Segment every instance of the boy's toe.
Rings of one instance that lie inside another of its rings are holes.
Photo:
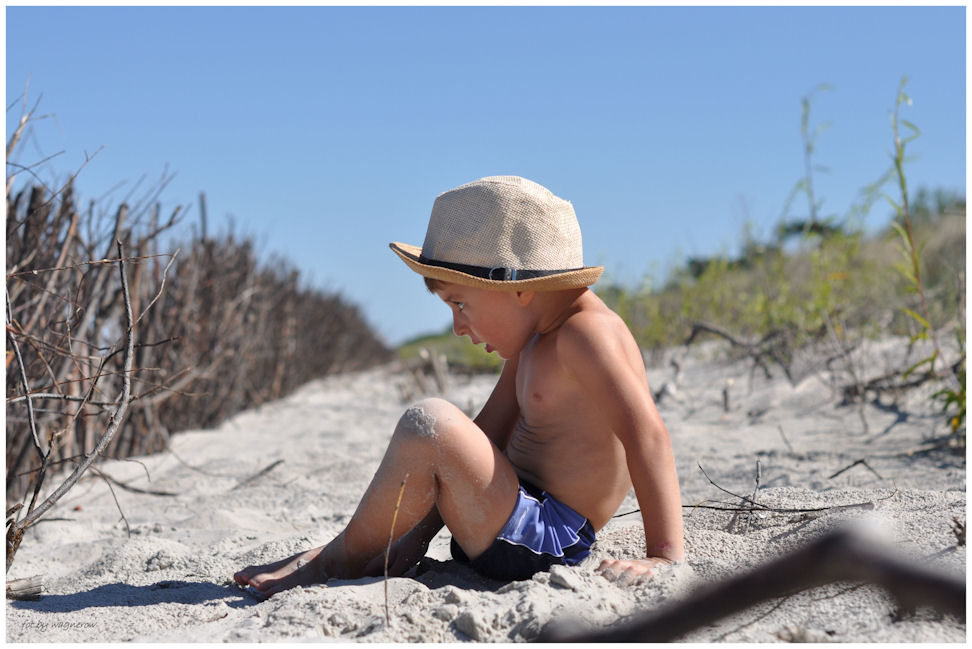
[[[249,585],[251,579],[250,572],[250,566],[237,572],[233,575],[233,579],[240,585]]]

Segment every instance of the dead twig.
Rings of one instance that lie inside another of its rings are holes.
[[[784,514],[815,513],[838,511],[858,508],[871,509],[875,508],[875,502],[879,502],[893,498],[897,493],[897,488],[887,496],[871,501],[850,503],[846,504],[809,508],[784,508],[759,505],[758,509],[762,512]],[[733,512],[752,512],[754,508],[734,506],[724,502],[724,506],[718,506],[701,504],[691,505],[683,505],[683,508],[698,509],[706,509]]]
[[[134,370],[105,372],[100,369],[91,376],[83,376],[73,379],[62,381],[51,387],[60,387],[66,385],[81,383],[89,381],[96,381],[101,378],[126,374],[130,374]],[[113,350],[102,359],[106,361],[118,354],[123,352],[123,350]],[[27,395],[18,395],[20,396],[10,398],[10,402],[22,399]],[[79,398],[76,397],[69,400],[73,401],[78,400],[86,402],[89,400],[83,397]],[[118,401],[107,402],[108,405],[118,405]]]
[[[389,540],[386,549],[384,560],[384,598],[386,625],[390,627],[390,617],[388,601],[388,569],[391,546],[394,540],[394,531],[400,506],[409,474],[406,473],[401,483],[391,523],[389,535]]]
[[[35,509],[29,510],[25,518],[11,525],[7,534],[7,564],[8,570],[23,537],[24,532],[60,500],[75,484],[106,448],[125,419],[130,404],[131,388],[131,377],[134,354],[134,320],[121,240],[117,242],[119,271],[125,309],[127,326],[125,335],[126,341],[122,375],[123,379],[122,393],[117,409],[110,415],[109,423],[94,449],[90,452],[67,478]]]
[[[755,476],[755,484],[753,492],[749,501],[756,505],[756,496],[759,488],[761,477],[761,466],[760,461],[757,457],[756,463]],[[752,517],[752,511],[747,518],[746,533],[748,533]]]
[[[718,583],[701,587],[685,599],[600,630],[582,631],[574,624],[573,631],[561,620],[547,626],[537,640],[541,642],[595,643],[600,642],[663,642],[670,641],[762,602],[835,582],[865,582],[879,586],[889,592],[903,610],[927,606],[965,621],[966,586],[963,579],[934,569],[917,565],[913,559],[900,554],[882,539],[859,527],[847,526],[822,536],[790,554]]]
[[[700,504],[694,507],[708,509],[719,509],[725,511],[746,511],[751,512],[755,509],[762,511],[777,513],[811,513],[856,508],[873,508],[874,501],[863,502],[815,508],[779,508],[771,507],[755,502],[755,495],[751,498],[727,490],[712,480],[699,463],[698,467],[709,482],[719,490],[748,504],[748,507],[722,507],[708,506]],[[896,486],[891,494],[877,501],[891,499],[897,492]]]
[[[94,401],[81,396],[69,395],[54,393],[39,392],[8,398],[7,401],[8,405],[32,399],[49,400],[55,400],[71,402],[85,402],[91,405],[106,407],[117,406],[117,402]]]
[[[172,254],[162,273],[162,278],[158,290],[153,298],[139,316],[135,323],[140,322],[151,308],[158,300],[162,294],[170,267],[171,267],[180,251],[178,248],[175,253]],[[165,343],[169,341],[161,341]]]
[[[755,508],[762,512],[780,514],[807,514],[838,511],[861,508],[866,509],[874,509],[875,503],[891,499],[897,494],[897,487],[892,492],[884,497],[870,501],[850,503],[839,505],[834,505],[819,507],[795,508],[787,508],[768,506],[757,503],[748,507],[734,505],[717,501],[706,500],[693,504],[683,504],[682,509],[705,509],[718,511],[751,513]],[[641,512],[641,508],[617,514],[611,518],[617,518]],[[717,504],[711,505],[704,504],[713,502]],[[736,497],[745,499],[745,497],[736,495]]]
[[[764,360],[764,356],[770,358],[780,366],[790,383],[794,384],[794,380],[788,363],[780,354],[777,348],[783,335],[783,331],[772,331],[757,342],[752,342],[741,340],[725,330],[712,324],[701,322],[695,322],[689,335],[683,344],[687,347],[702,333],[710,333],[720,336],[728,341],[734,346],[743,349],[749,357],[753,359],[754,365],[762,369],[766,378],[773,378]]]
[[[23,132],[40,103],[40,96],[31,110],[27,111],[27,100],[29,85],[29,78],[25,85],[25,90],[22,97],[23,101],[23,106],[17,128],[7,141],[6,146],[6,158],[9,159],[21,137]]]
[[[49,467],[57,466],[68,462],[72,462],[83,457],[83,454],[77,454],[58,460],[50,462]],[[132,458],[125,458],[105,455],[103,459],[134,462],[141,464],[141,462]],[[26,476],[36,472],[40,469],[32,469],[26,471],[20,472],[14,475],[21,476]]]
[[[77,270],[84,266],[106,266],[124,261],[129,262],[134,262],[161,257],[172,257],[168,254],[154,254],[129,257],[123,259],[113,258],[105,258],[97,260],[86,261],[64,266],[35,269],[26,270],[7,274],[7,279],[19,278],[23,276],[36,275],[40,273],[53,272],[69,270]]]
[[[883,480],[885,479],[875,470],[870,466],[865,458],[861,458],[831,475],[827,479],[832,479],[838,476],[852,468],[859,465],[863,466],[873,473],[878,479]]]
[[[259,471],[255,474],[241,481],[230,490],[238,489],[251,483],[270,472],[285,461],[283,459],[279,459]]]
[[[797,455],[794,450],[793,447],[785,434],[784,430],[781,424],[777,426],[778,430],[788,450],[791,455]]]
[[[727,494],[736,497],[744,502],[748,502],[753,508],[764,508],[764,506],[755,502],[751,499],[741,495],[733,493],[722,487],[713,481],[701,466],[701,464],[697,463],[698,467],[710,484]]]
[[[121,516],[121,520],[125,523],[126,530],[128,538],[131,538],[131,529],[128,520],[123,511],[112,486],[112,480],[110,480],[99,470],[95,467],[91,467],[90,470],[103,479],[109,490],[112,496],[116,506]]]
[[[942,378],[940,374],[929,371],[919,374],[909,380],[898,380],[901,375],[901,371],[896,371],[873,378],[865,382],[860,382],[842,386],[841,390],[842,400],[839,405],[848,405],[858,400],[865,399],[868,392],[880,393],[885,392],[896,394],[923,385],[925,382]],[[953,374],[958,374],[965,359],[964,355],[951,365],[945,368]]]
[[[133,486],[122,482],[102,471],[92,468],[92,470],[97,472],[100,477],[108,484],[117,486],[125,490],[133,493],[163,497],[177,497],[179,494],[172,492],[157,490],[146,489]]]
[[[44,452],[41,446],[37,431],[32,402],[29,395],[30,389],[23,360],[19,346],[13,333],[13,327],[9,291],[6,293],[6,311],[7,337],[10,342],[15,354],[19,368],[19,375],[24,392],[27,396],[26,400],[28,420],[35,448],[43,458]]]

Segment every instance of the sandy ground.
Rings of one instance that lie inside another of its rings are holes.
[[[860,407],[838,405],[832,376],[818,356],[795,363],[798,383],[793,387],[776,368],[768,380],[746,360],[730,361],[722,344],[709,343],[668,353],[649,366],[649,378],[655,391],[665,390],[658,404],[672,435],[684,504],[741,504],[711,483],[737,494],[752,495],[759,462],[758,502],[778,509],[857,506],[808,513],[736,513],[688,507],[684,510],[687,561],[646,584],[617,585],[593,572],[602,557],[637,557],[644,551],[641,524],[632,495],[601,534],[591,558],[577,568],[556,570],[507,585],[484,580],[449,558],[447,533],[439,534],[422,564],[402,578],[342,581],[290,591],[261,602],[235,586],[230,576],[243,565],[267,562],[331,539],[348,519],[376,466],[403,407],[398,387],[404,376],[389,368],[313,382],[286,399],[241,414],[214,431],[191,431],[173,437],[171,453],[104,465],[103,470],[119,482],[169,495],[141,494],[115,487],[118,506],[102,479],[86,479],[24,541],[7,578],[45,575],[46,593],[39,601],[6,601],[7,641],[56,642],[176,641],[515,642],[535,639],[546,625],[569,619],[595,628],[676,601],[698,588],[781,556],[846,521],[866,517],[880,521],[885,539],[916,562],[965,577],[966,548],[958,544],[952,520],[966,521],[965,458],[948,451],[911,453],[943,431],[924,389]],[[964,642],[966,625],[930,610],[900,611],[882,589],[840,582],[767,602],[683,636],[686,641],[768,642],[794,640],[853,642]],[[900,362],[904,341],[886,341],[854,356],[855,367],[866,379]],[[490,377],[454,378],[446,396],[465,408],[478,409],[490,391]],[[670,359],[678,359],[682,372],[676,381]],[[729,380],[729,412],[724,409],[723,391]]]

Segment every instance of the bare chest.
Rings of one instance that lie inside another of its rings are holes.
[[[521,353],[516,379],[517,398],[522,418],[530,428],[541,430],[551,426],[557,426],[574,419],[583,412],[583,395],[577,383],[565,371],[558,361],[555,352],[554,340],[537,337],[527,345]]]
[[[535,339],[521,352],[516,379],[516,390],[521,416],[513,430],[506,452],[521,477],[544,489],[600,525],[612,514],[629,486],[622,450],[618,441],[594,408],[578,381],[567,373],[557,360],[551,340]]]

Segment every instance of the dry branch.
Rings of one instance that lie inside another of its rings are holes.
[[[830,475],[828,479],[832,479],[838,476],[852,468],[859,465],[863,466],[866,468],[877,477],[882,480],[885,480],[877,471],[872,468],[865,458],[861,458],[847,466]]]
[[[233,487],[233,490],[240,488],[249,484],[268,474],[275,468],[284,462],[284,459],[279,459],[259,471],[255,474],[241,481]]]
[[[83,474],[101,454],[106,449],[112,438],[124,420],[130,403],[131,387],[131,375],[134,352],[134,320],[122,246],[119,240],[117,244],[119,270],[125,306],[127,328],[125,336],[126,340],[124,359],[123,383],[122,394],[115,412],[110,416],[109,423],[94,450],[89,453],[66,479],[35,509],[32,502],[25,517],[21,520],[12,523],[7,532],[7,568],[9,569],[26,530],[42,516],[75,485]],[[43,481],[43,467],[36,483],[35,497]],[[50,448],[45,458],[45,462],[50,453]]]
[[[43,588],[44,584],[42,575],[6,581],[6,598],[17,600],[36,600],[40,598],[43,592]]]
[[[772,331],[757,342],[744,341],[739,339],[724,329],[708,323],[696,322],[683,345],[687,347],[702,333],[711,333],[719,336],[730,342],[732,346],[741,348],[747,355],[753,359],[754,365],[762,369],[766,378],[770,379],[772,375],[764,359],[768,358],[774,361],[783,369],[784,373],[791,384],[794,382],[789,363],[779,349],[783,343],[784,335],[783,331]]]
[[[389,559],[394,538],[394,532],[400,507],[406,484],[409,475],[407,472],[402,480],[390,526],[388,543],[386,547],[384,559],[384,601],[386,625],[390,626],[391,622],[388,601],[388,577]]]
[[[90,470],[104,481],[107,486],[121,517],[121,519],[125,525],[127,536],[131,538],[131,529],[127,518],[117,498],[117,496],[112,485],[112,481],[109,481],[103,473],[94,467],[90,467]]]
[[[120,204],[103,208],[92,200],[82,209],[72,179],[62,185],[42,182],[38,176],[47,161],[19,166],[8,157],[8,171],[26,169],[27,185],[15,186],[15,173],[8,174],[6,240],[7,308],[7,503],[22,503],[21,517],[41,500],[40,485],[48,470],[97,452],[99,458],[123,458],[166,450],[173,431],[214,427],[234,413],[282,396],[310,380],[341,371],[363,369],[391,359],[391,353],[374,334],[356,308],[337,296],[302,287],[296,270],[280,259],[261,266],[252,240],[235,237],[231,232],[171,246],[175,253],[159,252],[160,235],[174,226],[183,210],[177,206],[165,222],[157,196],[172,177],[166,175],[144,194],[141,179]],[[129,308],[143,343],[127,349],[127,359],[115,342],[123,339]],[[7,143],[13,152],[30,122],[39,116],[25,101],[21,123]],[[116,263],[125,265],[128,293],[112,289]],[[113,249],[120,240],[128,256],[116,259]],[[107,440],[102,436],[109,425],[115,431]],[[119,401],[125,385],[126,404]]]
[[[759,489],[761,478],[761,464],[759,459],[757,457],[754,480],[755,483],[753,492],[749,500],[756,506],[756,497]],[[752,517],[752,512],[747,516],[746,531],[748,533]]]
[[[810,514],[839,511],[851,509],[875,509],[875,503],[893,498],[897,493],[896,487],[888,495],[876,500],[818,507],[790,508],[769,506],[757,503],[753,503],[748,506],[741,506],[719,501],[704,500],[698,503],[688,504],[682,504],[681,508],[690,510],[701,509],[738,513],[751,513],[756,510],[762,512],[780,514]],[[618,518],[641,512],[640,508],[614,515],[612,518]],[[735,496],[746,500],[745,496]]]
[[[841,387],[842,400],[840,405],[846,405],[864,399],[868,392],[880,394],[886,392],[895,394],[918,387],[929,381],[941,378],[939,374],[931,372],[924,372],[909,380],[900,380],[901,374],[899,370],[873,378],[865,382],[852,383]],[[952,374],[957,374],[966,360],[963,354],[959,359],[947,368]]]
[[[42,456],[44,455],[37,432],[32,403],[30,395],[30,390],[25,368],[19,346],[13,334],[13,325],[10,307],[9,291],[7,294],[7,337],[13,348],[20,370],[19,375],[24,391],[27,407],[27,412],[31,435],[36,449]]]
[[[96,471],[99,477],[107,483],[121,488],[132,493],[157,496],[162,497],[175,497],[179,495],[178,493],[160,490],[145,489],[122,482],[114,478],[103,471],[92,468],[92,470]]]
[[[835,582],[864,582],[882,587],[892,595],[902,610],[930,607],[964,621],[966,585],[963,579],[934,569],[917,565],[913,559],[902,555],[870,533],[849,526],[829,533],[790,554],[722,582],[701,587],[683,600],[649,613],[638,615],[605,629],[588,631],[565,629],[562,620],[547,626],[537,640],[544,642],[594,643],[599,642],[668,642],[760,603]]]

